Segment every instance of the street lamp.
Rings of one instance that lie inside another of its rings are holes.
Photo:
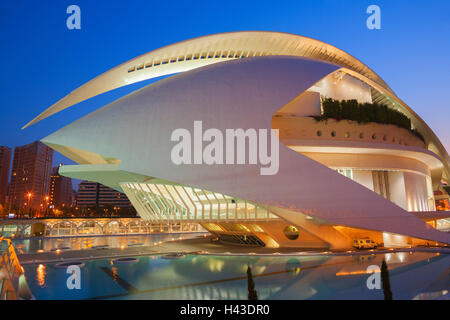
[[[48,214],[49,200],[49,196],[46,196],[45,198],[46,202],[45,215],[46,218]]]
[[[27,205],[28,203],[29,210],[28,210],[30,217],[31,215],[31,210],[30,203],[32,195],[32,193],[30,192],[28,193],[27,194],[28,200]]]

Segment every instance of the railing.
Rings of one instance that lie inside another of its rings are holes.
[[[150,235],[156,233],[167,233],[201,232],[203,231],[200,225],[196,222],[182,221],[168,223],[145,221],[140,218],[80,218],[76,218],[46,219],[0,219],[0,236],[16,239],[38,237],[52,237],[75,236],[106,235],[110,236],[119,235]],[[39,226],[35,230],[34,226]]]
[[[0,236],[0,250],[1,254],[0,259],[0,300],[14,300],[23,299],[27,300],[32,298],[32,296],[25,279],[24,270],[19,261],[13,245],[12,246],[11,240]]]

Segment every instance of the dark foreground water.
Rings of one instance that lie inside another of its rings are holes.
[[[229,299],[247,299],[247,267],[251,267],[256,290],[259,299],[383,299],[383,291],[379,289],[367,289],[367,279],[371,276],[365,272],[369,266],[380,266],[384,258],[389,266],[390,283],[394,299],[448,299],[450,288],[450,255],[436,253],[406,252],[357,256],[268,256],[224,256],[190,255],[177,259],[167,259],[161,256],[137,257],[138,261],[133,263],[116,263],[111,260],[84,261],[85,266],[81,267],[81,289],[68,289],[67,280],[70,276],[65,268],[59,268],[54,264],[28,265],[24,266],[31,290],[36,299]]]

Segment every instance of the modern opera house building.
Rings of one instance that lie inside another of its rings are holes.
[[[89,98],[123,86],[152,78],[173,74],[125,96],[66,126],[41,141],[79,164],[60,168],[60,174],[74,178],[95,181],[126,193],[142,219],[160,223],[197,222],[224,241],[244,245],[264,245],[268,247],[289,247],[342,249],[351,248],[353,240],[367,237],[387,247],[434,244],[450,244],[450,233],[439,231],[439,226],[448,225],[448,212],[436,212],[433,191],[441,190],[450,179],[449,156],[438,138],[421,118],[399,98],[379,76],[356,58],[326,43],[297,35],[273,32],[234,32],[201,37],[160,48],[126,62],[102,74],[73,91],[30,122],[28,126]],[[207,146],[231,129],[244,129],[245,159],[234,161],[233,144],[231,149],[211,151],[212,162],[204,159]],[[185,162],[173,161],[174,132],[193,132],[193,148],[180,153]],[[278,145],[277,167],[269,172],[267,156],[262,150],[275,152]],[[270,145],[259,145],[259,153],[252,147],[265,131],[270,135]]]

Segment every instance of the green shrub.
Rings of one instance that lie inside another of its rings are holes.
[[[322,100],[323,114],[319,116],[316,115],[312,116],[316,121],[324,121],[330,118],[339,121],[343,119],[355,121],[359,123],[367,123],[371,122],[383,124],[391,124],[408,130],[413,134],[425,142],[424,138],[416,129],[412,129],[411,124],[411,120],[404,114],[396,110],[389,108],[385,105],[374,103],[358,103],[356,99],[346,100],[341,100],[341,101],[330,98],[323,98]]]

